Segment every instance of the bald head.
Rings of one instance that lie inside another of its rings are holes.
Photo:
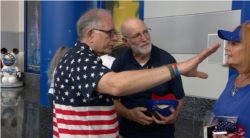
[[[130,18],[125,21],[123,23],[121,27],[121,32],[123,36],[127,36],[133,34],[134,31],[140,27],[144,27],[147,28],[143,21],[137,18]]]

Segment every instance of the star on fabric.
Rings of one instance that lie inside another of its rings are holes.
[[[83,101],[85,104],[87,100],[84,98]]]
[[[71,65],[72,64],[75,62],[74,59],[71,61]]]
[[[109,102],[109,98],[108,99],[107,97],[106,102]]]
[[[78,61],[79,64],[81,62],[81,58],[79,58]]]
[[[79,92],[78,91],[77,96],[80,96],[82,94]]]
[[[69,77],[71,77],[71,73],[69,73]]]
[[[97,66],[92,66],[92,69],[95,69],[96,67]]]
[[[82,47],[80,48],[84,50],[86,48],[84,46],[80,46]]]
[[[65,98],[63,96],[62,98],[63,102]]]
[[[68,61],[66,60],[63,62],[66,63]]]
[[[72,80],[74,83],[74,78],[72,76]]]
[[[87,75],[86,74],[82,76],[84,77],[82,78],[87,79]]]
[[[78,82],[80,79],[80,77],[78,75],[77,78]]]
[[[57,87],[57,83],[55,83],[56,88]]]
[[[81,52],[80,55],[83,55],[85,53]]]
[[[70,94],[68,93],[70,92],[66,91],[65,94],[67,96]]]
[[[87,66],[85,66],[82,68],[86,71],[87,70]]]
[[[93,64],[97,64],[99,62],[95,61],[92,61],[95,63]]]
[[[71,72],[75,71],[73,70],[75,69],[71,68]]]
[[[104,72],[100,72],[100,74],[98,75],[103,76],[104,74]]]
[[[65,56],[66,58],[68,54],[65,54]]]
[[[91,77],[93,77],[94,79],[95,74],[93,73],[91,73]]]
[[[77,67],[77,71],[80,72],[80,67]]]
[[[65,79],[65,82],[68,83],[68,79]]]
[[[96,84],[94,83],[92,83],[92,87],[95,87]]]
[[[88,92],[87,95],[88,99],[90,96]]]
[[[59,67],[61,70],[62,66],[62,65],[60,65]]]
[[[64,72],[63,74],[63,70],[61,73],[61,76],[63,76]]]
[[[81,89],[81,85],[78,85],[78,88]]]
[[[75,89],[75,87],[73,86],[71,86],[71,89]]]
[[[78,43],[75,43],[75,47],[77,44]]]
[[[60,87],[63,89],[64,87],[63,83]]]
[[[57,101],[58,100],[58,96],[56,96]]]
[[[102,67],[102,69],[107,69],[104,67]]]
[[[88,88],[89,87],[88,82],[86,85],[85,83],[85,88]]]
[[[80,53],[80,51],[75,52],[78,53]]]
[[[70,100],[71,103],[74,103],[74,99],[72,97]]]
[[[67,66],[66,69],[67,70],[70,68]]]
[[[88,62],[89,60],[89,58],[87,58],[86,57],[85,62]]]
[[[99,99],[101,99],[103,96],[104,95],[99,95]]]
[[[61,78],[57,77],[57,81],[60,81],[60,79]]]

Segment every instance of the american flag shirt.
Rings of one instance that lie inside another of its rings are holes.
[[[93,90],[98,83],[102,76],[111,71],[108,67],[102,65],[102,61],[95,51],[94,51],[87,45],[78,41],[77,41],[74,47],[73,47],[67,52],[58,65],[54,78],[54,83],[55,90],[53,104],[53,132],[54,138],[118,138],[119,136],[118,132],[119,128],[116,112],[113,101],[113,96],[105,94],[100,93]]]

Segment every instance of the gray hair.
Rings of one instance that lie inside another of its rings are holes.
[[[120,30],[121,33],[124,38],[125,38],[126,34],[125,33],[125,29],[124,31],[123,27],[121,27]],[[126,37],[126,39],[127,39],[127,38]]]
[[[106,14],[107,15],[111,17],[109,18],[112,18],[111,13],[109,10],[103,9],[92,9],[88,11],[87,11],[82,15],[78,21],[76,27],[77,25],[78,40],[83,40],[81,39],[85,38],[85,34],[88,29],[95,28],[100,28],[102,25],[101,16],[102,14]]]
[[[68,52],[70,48],[66,46],[61,46],[56,52],[53,58],[50,63],[49,75],[47,76],[49,76],[48,83],[51,83],[52,82],[53,74],[54,69],[56,68],[59,62],[66,53]]]

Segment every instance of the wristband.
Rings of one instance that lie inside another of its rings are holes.
[[[176,75],[173,68],[171,64],[167,64],[166,66],[167,66],[170,72],[172,80],[173,79],[174,79]]]
[[[180,76],[179,75],[179,72],[177,66],[177,64],[175,63],[173,63],[175,72],[176,77]]]

